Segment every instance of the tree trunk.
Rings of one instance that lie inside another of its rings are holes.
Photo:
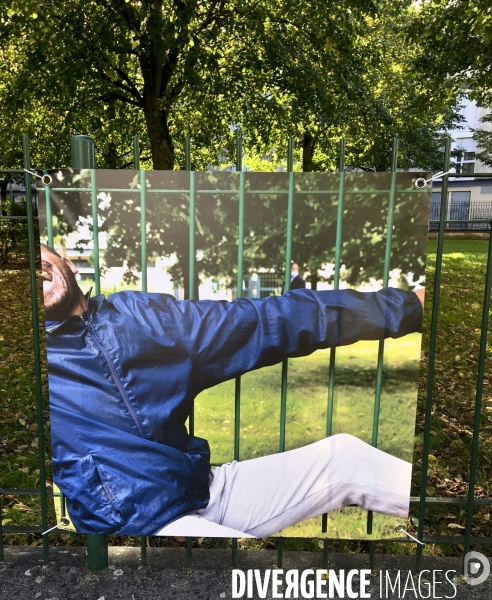
[[[314,152],[315,140],[308,129],[304,129],[303,138],[302,142],[303,146],[303,151],[302,160],[303,172],[313,172],[313,156]],[[317,269],[311,270],[311,274],[309,278],[311,285],[311,290],[316,290],[319,279],[317,273]]]
[[[175,157],[174,148],[167,121],[168,116],[166,111],[157,109],[157,100],[153,105],[144,108],[144,112],[151,149],[152,161],[154,170],[173,170]]]
[[[118,169],[118,156],[116,146],[114,142],[109,142],[107,150],[104,157],[106,165],[106,168],[111,169]]]
[[[315,140],[308,129],[305,129],[303,135],[303,149],[302,162],[303,172],[313,172],[313,157],[315,144]]]
[[[183,235],[183,243],[177,253],[179,267],[180,265],[183,281],[184,295],[184,299],[190,299],[190,293],[189,276],[190,272],[189,267],[189,261],[190,257],[189,253],[188,238]],[[193,300],[199,300],[199,278],[195,262]]]

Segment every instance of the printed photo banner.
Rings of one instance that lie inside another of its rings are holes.
[[[430,191],[414,186],[421,173],[279,173],[189,172],[61,169],[49,172],[52,182],[38,190],[47,341],[54,480],[61,493],[57,511],[70,517],[70,526],[81,532],[205,537],[268,537],[274,535],[314,538],[379,539],[399,537],[394,528],[408,517],[418,378]]]

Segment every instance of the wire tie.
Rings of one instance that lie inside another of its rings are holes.
[[[52,177],[48,174],[40,175],[27,169],[23,169],[24,171],[37,178],[41,179],[44,185],[47,186],[51,185],[52,181]]]
[[[427,545],[421,541],[405,530],[403,524],[399,524],[395,527],[395,531],[399,533],[405,533],[406,536],[422,546],[423,546]]]
[[[60,521],[60,524],[57,523],[57,524],[46,531],[42,533],[42,535],[46,535],[47,534],[55,529],[57,529],[59,526],[60,525],[64,527],[67,527],[70,523],[69,519],[65,517],[62,517]]]
[[[415,183],[415,187],[418,189],[424,189],[427,184],[427,183],[431,182],[436,179],[440,178],[446,175],[453,174],[451,173],[453,172],[450,171],[446,172],[440,172],[428,179],[423,178],[423,177],[416,179]]]

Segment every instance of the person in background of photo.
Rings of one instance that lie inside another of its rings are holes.
[[[415,293],[392,288],[366,293],[349,290],[319,292],[303,289],[259,300],[240,298],[234,301],[178,301],[170,295],[144,292],[119,292],[109,297],[84,295],[76,283],[76,266],[42,243],[41,254],[47,340],[52,439],[53,479],[66,497],[68,512],[77,531],[84,533],[115,533],[132,535],[171,534],[167,526],[189,516],[229,528],[252,536],[266,537],[300,521],[349,505],[401,517],[408,516],[411,464],[374,448],[351,435],[339,434],[288,452],[227,464],[211,471],[208,441],[189,434],[186,426],[196,396],[203,390],[256,369],[278,363],[287,358],[308,355],[318,349],[352,344],[360,340],[394,339],[420,330],[422,322],[423,289]]]
[[[300,276],[299,271],[299,266],[297,263],[293,263],[291,268],[290,285],[290,290],[302,289],[306,288],[305,280]]]

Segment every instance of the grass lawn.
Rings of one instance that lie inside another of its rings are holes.
[[[413,334],[397,340],[388,340],[385,346],[385,376],[381,400],[379,448],[408,461],[412,460],[413,450],[420,344],[420,334]],[[354,435],[367,442],[371,443],[378,342],[360,342],[337,350],[336,387],[333,433],[345,432]],[[307,357],[289,360],[286,437],[286,450],[297,448],[324,438],[326,427],[329,350],[321,350]],[[279,445],[281,367],[277,365],[249,373],[242,378],[240,445],[240,458],[244,460],[277,452]],[[197,398],[195,414],[195,434],[208,438],[212,451],[212,461],[220,463],[233,460],[234,421],[234,382],[227,382],[201,393]],[[296,537],[365,538],[367,514],[354,508],[330,513],[328,532],[322,535],[321,517],[304,522],[283,531],[281,535]],[[398,537],[393,529],[400,521],[377,514],[372,535],[366,539],[380,539],[384,537]]]
[[[433,399],[432,437],[428,495],[466,497],[468,479],[482,301],[487,241],[445,240],[435,393]],[[33,370],[28,273],[23,266],[14,264],[0,271],[0,487],[31,488],[39,486],[39,475]],[[427,299],[415,439],[415,381],[420,377],[416,362],[407,358],[409,351],[415,355],[420,336],[416,334],[386,343],[385,374],[382,398],[379,446],[385,450],[410,461],[415,441],[413,494],[417,494],[419,486],[426,368],[435,245],[431,240],[429,248]],[[337,350],[336,396],[333,432],[346,431],[370,442],[377,344],[365,342]],[[309,357],[289,361],[286,440],[287,450],[323,438],[326,424],[328,351],[320,351]],[[271,367],[242,377],[240,456],[244,459],[278,451],[280,367]],[[229,382],[199,395],[196,406],[196,434],[209,438],[213,462],[226,462],[233,458],[234,382]],[[492,418],[491,376],[489,365],[486,376],[476,496],[491,496]],[[38,498],[13,495],[4,499],[2,519],[4,525],[40,523]],[[427,508],[426,532],[459,535],[464,524],[464,507]],[[365,530],[365,514],[357,518],[331,513],[327,537],[335,538],[348,528],[358,534]],[[490,509],[480,508],[475,511],[473,535],[490,535]],[[288,534],[321,537],[319,523],[309,523],[290,530]],[[38,536],[9,536],[8,543],[39,543]],[[374,524],[379,536],[392,531],[393,524],[381,522],[378,516]],[[45,425],[48,475],[49,480],[49,424]],[[50,543],[67,543],[55,535]]]
[[[484,240],[445,240],[442,276],[435,378],[432,408],[431,443],[427,492],[429,496],[467,497],[478,365],[478,356],[488,243]],[[479,458],[476,476],[475,497],[492,497],[492,398],[491,392],[492,378],[490,358],[490,325],[489,321],[488,352],[485,372],[483,402],[480,431]],[[423,354],[421,364],[413,476],[413,494],[420,494],[420,468],[423,437],[424,407],[426,392],[431,303],[427,302],[425,311],[423,338]],[[466,506],[438,507],[434,505],[427,508],[425,532],[444,535],[462,535],[465,523]],[[491,508],[477,507],[474,512],[472,536],[491,536]],[[436,241],[430,241],[427,280],[428,298],[432,297],[435,260]],[[412,511],[417,514],[416,505]]]

